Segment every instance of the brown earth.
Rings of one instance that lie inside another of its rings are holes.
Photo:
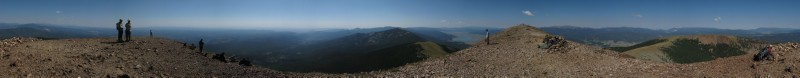
[[[764,61],[760,62],[752,61],[752,56],[758,51],[754,50],[748,51],[744,55],[718,59],[712,61],[688,64],[664,63],[630,58],[620,53],[595,47],[591,47],[581,44],[571,42],[566,52],[556,53],[547,53],[545,50],[537,48],[536,45],[544,37],[540,31],[530,30],[535,28],[531,26],[522,25],[509,28],[502,32],[491,38],[496,44],[489,45],[483,44],[478,44],[474,47],[463,50],[447,56],[445,58],[431,59],[390,70],[366,73],[373,76],[415,76],[424,77],[428,76],[483,77],[513,76],[536,77],[643,77],[647,78],[654,77],[797,77],[800,73],[798,70],[798,64],[800,64],[800,51],[797,47],[789,49],[775,51],[778,53],[783,53],[783,58],[776,61]]]
[[[0,44],[6,47],[0,47],[7,51],[1,52],[0,69],[5,69],[0,72],[0,76],[5,77],[121,77],[125,76],[134,77],[256,77],[263,76],[272,77],[291,76],[291,74],[287,74],[261,67],[255,67],[241,66],[235,63],[226,63],[206,57],[197,50],[193,50],[182,46],[180,42],[165,39],[144,37],[135,37],[133,41],[124,43],[114,43],[114,38],[61,39],[62,40],[48,40],[22,39],[23,44]]]
[[[688,64],[665,63],[631,58],[621,53],[596,47],[592,47],[568,41],[569,45],[559,52],[548,52],[544,49],[537,48],[546,33],[526,24],[512,27],[491,37],[492,44],[476,44],[472,47],[442,57],[428,59],[396,68],[369,72],[341,74],[307,73],[296,73],[276,71],[264,67],[246,66],[240,66],[234,63],[226,63],[214,60],[194,50],[183,47],[180,42],[157,38],[134,38],[135,41],[124,43],[107,43],[113,38],[101,38],[46,40],[27,42],[9,47],[0,47],[7,51],[1,52],[0,69],[6,69],[0,76],[23,77],[27,76],[42,77],[116,77],[125,75],[136,77],[158,77],[162,76],[175,77],[307,77],[438,77],[594,77],[750,77],[797,77],[800,73],[800,47],[795,43],[788,43],[776,44],[777,59],[772,61],[752,61],[752,56],[758,51],[750,50],[744,55],[722,58],[710,61]]]

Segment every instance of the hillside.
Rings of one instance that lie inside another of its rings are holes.
[[[0,76],[27,77],[121,77],[127,76],[136,77],[286,77],[615,77],[730,77],[798,77],[800,73],[800,48],[800,43],[785,43],[775,44],[774,52],[776,56],[775,60],[767,61],[752,61],[752,56],[758,51],[751,49],[743,50],[744,54],[715,59],[707,61],[688,64],[669,63],[631,58],[622,53],[597,47],[593,47],[571,41],[567,41],[569,45],[559,52],[551,52],[537,47],[547,33],[528,25],[518,25],[507,29],[491,37],[492,44],[476,44],[472,47],[445,55],[419,61],[393,68],[367,72],[339,74],[309,73],[300,73],[276,71],[269,67],[245,66],[217,61],[184,46],[179,42],[160,38],[138,37],[128,43],[109,43],[113,38],[62,39],[56,40],[21,39],[5,40],[1,41],[0,52],[4,59],[0,60],[0,68],[9,69],[1,72]],[[419,47],[425,49],[421,54],[429,55],[436,55],[441,52],[427,53],[431,46],[429,42],[415,42],[410,45],[397,45],[381,50],[394,51],[402,51],[392,49],[406,47]],[[714,38],[704,39],[698,39],[697,43],[705,44],[728,43],[742,41],[738,39],[718,40],[730,37],[719,36]],[[767,44],[747,44],[755,47],[764,46]]]
[[[732,56],[725,58],[721,58],[705,62],[688,64],[666,63],[647,60],[635,59],[614,51],[602,49],[568,41],[570,44],[565,51],[558,53],[548,53],[547,50],[537,48],[536,44],[539,43],[545,33],[536,30],[536,28],[528,25],[518,25],[507,29],[490,38],[494,43],[490,45],[482,44],[478,44],[473,47],[462,50],[438,59],[428,59],[393,69],[381,71],[376,71],[354,75],[361,76],[400,77],[511,77],[515,77],[519,76],[528,77],[796,77],[800,72],[797,67],[800,63],[800,59],[793,56],[800,56],[800,46],[796,43],[787,43],[779,44],[781,50],[776,50],[776,53],[785,53],[778,61],[762,62],[752,61],[752,55],[755,55],[756,50],[746,50],[744,55]],[[752,45],[755,46],[765,46],[763,45]]]
[[[371,71],[385,69],[400,66],[428,58],[444,56],[445,55],[456,50],[446,48],[442,45],[433,41],[424,38],[414,33],[398,28],[394,28],[388,30],[370,33],[360,33],[339,38],[307,46],[299,46],[305,48],[290,52],[296,52],[296,55],[290,55],[285,59],[281,59],[281,61],[271,63],[269,66],[279,70],[299,72],[316,72],[339,73],[349,73]]]
[[[116,39],[108,38],[65,39],[53,40],[44,40],[25,38],[14,38],[2,41],[0,48],[0,54],[3,58],[0,62],[0,68],[5,70],[0,72],[0,76],[7,77],[123,77],[127,76],[132,77],[211,77],[215,76],[232,77],[289,76],[289,74],[278,72],[267,68],[248,66],[241,66],[235,63],[226,63],[202,56],[197,50],[193,50],[184,46],[179,42],[160,38],[140,37],[135,37],[133,42],[121,43],[112,43]]]
[[[491,45],[483,44],[474,45],[474,47],[468,48],[439,59],[429,59],[390,70],[377,72],[370,72],[369,75],[386,76],[446,76],[467,77],[500,76],[509,76],[562,77],[568,77],[607,76],[638,76],[634,73],[640,73],[645,71],[644,67],[621,68],[630,65],[645,63],[655,63],[653,62],[643,61],[622,57],[623,54],[611,51],[579,44],[571,44],[565,52],[561,53],[547,53],[546,50],[537,48],[537,44],[541,42],[544,37],[547,33],[528,25],[518,25],[507,29],[490,38],[493,41]]]
[[[707,61],[719,58],[734,56],[745,54],[744,51],[760,49],[750,45],[758,45],[764,43],[756,41],[750,39],[734,37],[735,36],[711,35],[690,35],[688,36],[677,36],[658,39],[653,40],[649,41],[629,47],[611,48],[616,50],[632,56],[639,59],[643,59],[656,61],[663,62],[686,63],[691,63],[698,62]]]

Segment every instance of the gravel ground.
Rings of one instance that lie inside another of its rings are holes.
[[[648,77],[646,78],[655,77],[797,77],[800,73],[798,70],[798,64],[800,64],[800,49],[796,46],[793,48],[787,48],[796,43],[783,43],[778,46],[784,46],[775,52],[780,55],[778,60],[772,61],[752,61],[752,57],[758,50],[748,50],[747,54],[704,62],[688,64],[665,63],[631,58],[623,54],[617,52],[570,42],[568,47],[563,47],[567,49],[559,52],[548,53],[547,50],[537,48],[537,44],[545,37],[541,34],[548,34],[531,26],[523,25],[512,27],[490,38],[495,44],[488,45],[484,44],[478,44],[473,47],[455,53],[442,58],[428,59],[424,61],[407,65],[396,69],[364,73],[369,76],[384,76],[393,77],[397,76],[404,77],[410,76],[415,77],[443,76],[448,77]]]
[[[235,63],[226,63],[214,60],[184,46],[179,42],[161,38],[137,37],[132,42],[122,43],[113,43],[114,38],[98,38],[47,40],[16,38],[16,40],[3,40],[0,44],[0,69],[6,69],[0,72],[0,76],[5,77],[123,77],[127,76],[136,77],[648,77],[789,77],[798,77],[800,73],[800,48],[796,43],[787,43],[775,44],[777,56],[775,60],[769,61],[752,61],[752,57],[758,50],[748,50],[745,55],[716,59],[711,61],[688,64],[665,63],[629,58],[631,57],[617,52],[589,46],[568,41],[568,45],[555,52],[550,52],[546,49],[536,48],[547,33],[528,25],[521,25],[512,27],[491,37],[492,44],[476,44],[472,47],[443,57],[428,59],[396,68],[369,72],[338,74],[312,73],[297,73],[276,71],[264,67],[240,66]],[[767,46],[760,43],[758,46]]]
[[[241,76],[250,77],[267,76],[272,77],[291,76],[292,74],[283,73],[265,68],[261,67],[256,67],[240,66],[235,63],[226,63],[206,57],[196,50],[192,50],[176,41],[158,38],[142,37],[135,37],[134,41],[123,43],[114,43],[115,39],[111,38],[66,39],[54,40],[23,40],[22,45],[16,42],[12,45],[6,44],[0,44],[7,47],[1,47],[9,51],[1,52],[0,69],[6,69],[0,72],[0,76],[5,77],[122,77],[126,76],[131,77],[243,77]],[[307,73],[312,75],[315,73]]]

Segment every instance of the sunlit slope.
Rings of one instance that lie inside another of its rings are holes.
[[[612,48],[616,50],[632,56],[639,59],[643,59],[656,61],[663,62],[686,63],[691,63],[712,60],[717,58],[733,56],[745,54],[745,49],[753,49],[748,44],[755,44],[759,42],[747,39],[743,39],[736,37],[732,36],[716,35],[690,35],[688,36],[677,36],[658,39],[652,40],[636,45],[630,47]]]
[[[433,42],[425,41],[427,42],[418,42],[414,44],[421,46],[420,47],[423,49],[420,51],[419,52],[425,55],[429,58],[436,57],[440,57],[444,56],[448,54],[448,51],[444,49],[440,45]]]

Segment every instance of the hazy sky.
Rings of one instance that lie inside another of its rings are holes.
[[[608,1],[604,0],[0,0],[0,22],[7,23],[39,23],[86,26],[113,27],[118,19],[132,19],[133,25],[145,27],[162,26],[183,26],[228,28],[232,27],[245,28],[344,28],[389,26],[410,27],[448,27],[471,26],[488,26],[503,27],[523,23],[539,26],[569,25],[587,27],[618,27],[622,26],[654,28],[693,27],[707,27],[741,29],[766,27],[800,28],[800,0],[612,0]]]

